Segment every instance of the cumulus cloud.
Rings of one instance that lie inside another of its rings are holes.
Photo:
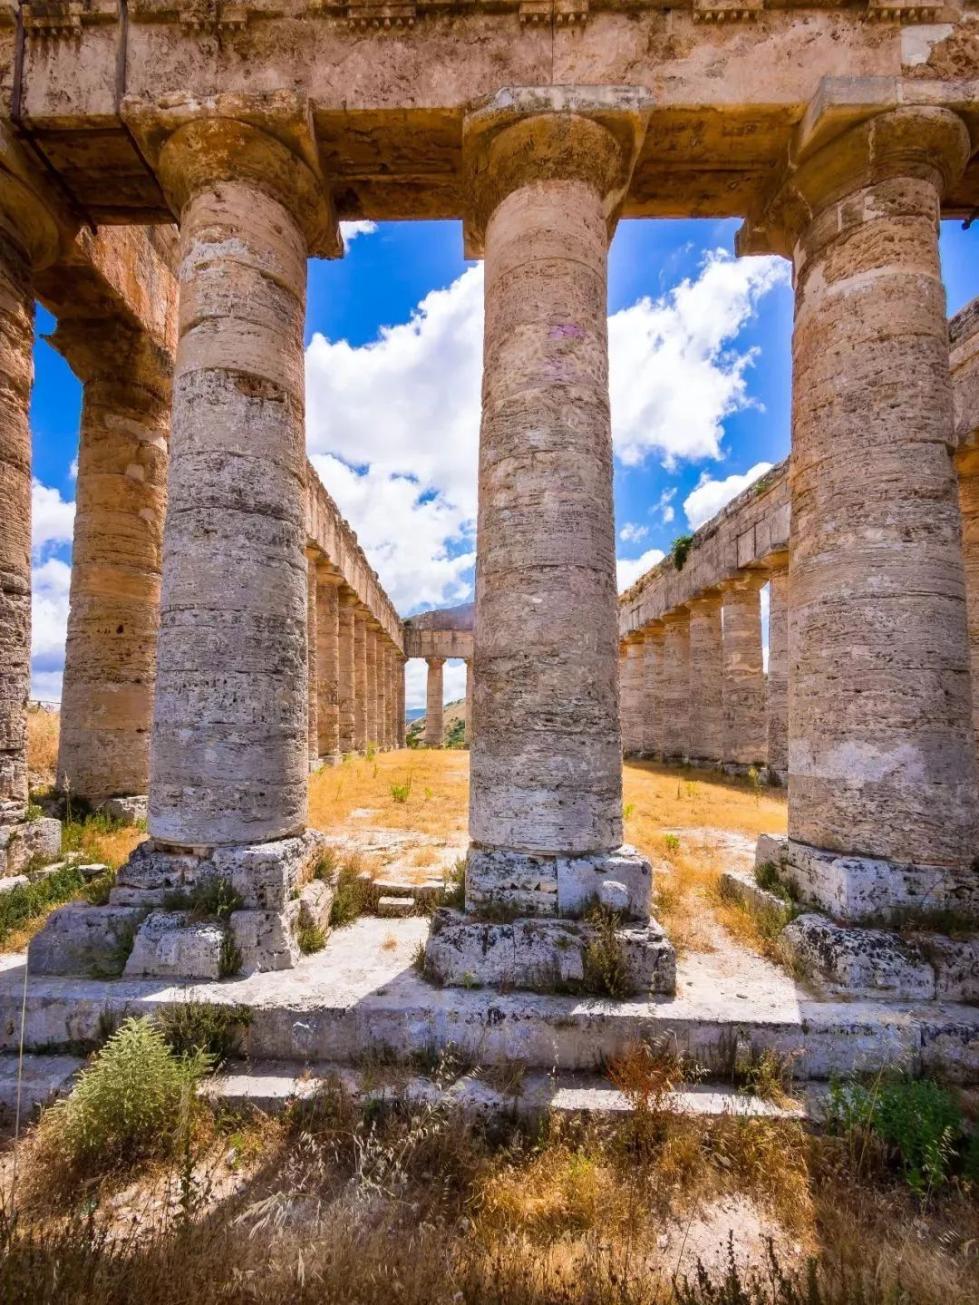
[[[771,469],[773,464],[763,461],[756,464],[743,474],[733,474],[721,480],[716,480],[704,475],[696,487],[684,500],[684,510],[690,527],[695,530],[705,523],[752,483]]]
[[[345,247],[349,248],[350,244],[359,236],[374,234],[377,230],[376,222],[369,220],[356,220],[339,223],[341,235]]]
[[[619,533],[619,537],[622,542],[640,542],[648,533],[648,527],[631,522],[627,522],[622,528]]]
[[[58,490],[44,485],[35,478],[32,482],[32,549],[35,557],[40,558],[50,547],[72,542],[75,509],[75,502],[63,500]]]
[[[63,656],[68,613],[68,600],[71,570],[69,564],[57,558],[50,558],[43,563],[34,567],[32,578],[32,659],[39,660],[38,670],[52,669],[52,659],[60,666]]]
[[[623,465],[638,466],[653,452],[670,468],[680,459],[719,458],[725,418],[754,404],[748,393],[746,372],[756,358],[756,350],[734,348],[732,342],[754,313],[761,297],[788,278],[787,263],[775,257],[737,260],[718,249],[707,255],[698,278],[685,280],[657,300],[645,297],[609,318],[611,412],[616,453]]]
[[[665,555],[662,550],[654,548],[648,550],[636,559],[617,559],[617,587],[620,594],[629,588],[646,572],[663,559]]]
[[[424,660],[411,659],[406,662],[405,673],[406,694],[405,699],[406,709],[425,708],[427,699],[427,666]],[[448,660],[443,667],[443,702],[457,701],[465,697],[466,689],[466,673],[465,662],[460,660]]]

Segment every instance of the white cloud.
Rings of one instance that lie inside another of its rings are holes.
[[[424,660],[413,658],[407,661],[405,669],[406,679],[406,692],[405,701],[406,709],[423,708],[427,705],[427,666]],[[463,699],[466,692],[466,673],[465,662],[460,660],[451,660],[446,662],[443,668],[443,701],[446,703]]]
[[[376,222],[369,220],[356,220],[340,223],[340,230],[345,248],[349,248],[350,244],[360,235],[373,235],[377,230]]]
[[[654,548],[648,550],[636,559],[618,559],[616,564],[617,570],[617,587],[620,594],[629,588],[646,572],[662,560],[665,555],[662,550]]]
[[[63,670],[47,671],[40,671],[32,669],[30,694],[33,699],[46,703],[50,702],[57,703],[61,701],[63,689]]]
[[[622,528],[619,533],[619,537],[622,542],[640,542],[648,533],[648,527],[631,522],[627,522]]]
[[[671,506],[665,506],[662,510],[662,520],[664,524],[668,524],[672,523],[675,517],[675,509]]]
[[[684,510],[690,527],[695,530],[713,517],[729,502],[756,480],[770,470],[773,464],[763,461],[756,464],[743,474],[733,474],[722,480],[716,480],[704,475],[698,485],[684,500]]]
[[[760,298],[775,286],[788,280],[788,264],[777,258],[735,259],[718,249],[707,256],[697,280],[686,279],[656,301],[646,297],[609,318],[611,411],[616,454],[625,466],[639,465],[654,451],[669,468],[679,459],[719,458],[724,418],[751,405],[745,373],[757,355],[755,350],[736,351],[730,344],[753,314]]]
[[[32,658],[63,660],[68,611],[68,603],[71,569],[67,563],[57,558],[50,558],[42,564],[34,567],[32,578]]]
[[[70,543],[72,539],[75,510],[75,502],[63,500],[58,490],[44,485],[36,479],[32,481],[32,547],[35,557],[41,557],[48,546]]]

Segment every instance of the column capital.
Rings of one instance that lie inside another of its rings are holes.
[[[689,600],[688,606],[691,612],[695,610],[699,611],[710,610],[721,607],[723,603],[723,592],[721,588],[716,587],[705,590]]]
[[[317,584],[321,586],[338,588],[344,584],[344,578],[335,568],[333,564],[322,558],[317,562]]]
[[[436,669],[444,665],[446,658],[441,656],[428,656],[425,659],[427,665],[432,669]]]
[[[169,401],[174,365],[174,354],[171,348],[121,316],[59,317],[55,330],[45,338],[61,353],[77,377],[84,383],[107,379],[141,387],[159,394],[162,400]]]
[[[35,271],[51,265],[74,236],[80,223],[74,216],[64,213],[56,197],[45,192],[44,183],[32,175],[20,150],[5,128],[0,125],[0,230],[6,228],[28,256]]]
[[[748,217],[736,237],[738,255],[777,253],[791,258],[799,238],[828,209],[833,209],[832,236],[865,221],[864,204],[845,203],[857,190],[899,177],[929,182],[940,198],[961,175],[971,152],[970,134],[962,119],[948,109],[924,104],[885,108],[847,104],[845,88],[835,86],[836,79],[827,79],[798,127],[778,183],[755,215]]]
[[[759,591],[768,581],[768,572],[764,570],[744,570],[722,582],[722,595],[737,594]]]
[[[499,203],[515,190],[536,182],[579,180],[593,186],[601,195],[611,234],[645,135],[652,106],[650,95],[640,88],[621,86],[549,86],[506,88],[478,103],[463,119],[463,154],[469,206],[464,228],[466,257],[481,257],[487,220]]]
[[[343,248],[332,198],[322,177],[293,147],[269,131],[235,117],[196,116],[174,123],[159,149],[156,173],[163,189],[178,215],[195,195],[220,183],[245,183],[275,199],[290,212],[303,231],[310,256],[338,257]]]

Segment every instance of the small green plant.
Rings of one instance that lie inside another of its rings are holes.
[[[168,909],[189,911],[193,920],[213,919],[226,922],[232,913],[242,908],[244,899],[226,878],[210,875],[203,878],[188,890],[175,891],[166,895],[164,904]]]
[[[126,923],[119,928],[115,935],[112,945],[106,952],[102,952],[92,958],[89,968],[92,978],[112,979],[121,977],[134,945],[137,928],[136,923]]]
[[[13,888],[0,896],[0,944],[14,931],[27,924],[52,906],[67,901],[85,887],[85,880],[76,867],[68,866],[45,877],[30,883]]]
[[[755,867],[754,872],[755,881],[759,887],[781,899],[788,906],[795,905],[796,899],[790,886],[781,879],[778,867],[772,862],[765,862]]]
[[[252,1021],[253,1013],[250,1007],[237,1003],[228,1005],[201,1001],[192,998],[159,1009],[153,1016],[171,1050],[177,1055],[183,1057],[205,1052],[215,1067],[226,1060],[241,1054],[241,1037]]]
[[[25,818],[28,823],[35,823],[40,820],[43,814],[43,808],[38,804],[30,801],[26,810]]]
[[[401,784],[394,783],[390,786],[390,790],[392,798],[396,803],[402,804],[407,803],[411,793],[413,778],[409,775],[405,782]]]
[[[583,973],[582,990],[590,994],[607,996],[618,999],[633,995],[635,989],[628,971],[627,959],[617,932],[619,921],[618,913],[601,906],[594,906],[586,918],[593,929],[593,935],[586,945],[583,957]]]
[[[678,836],[674,834],[669,833],[664,836],[663,842],[665,850],[669,853],[674,853],[680,850],[680,840]]]
[[[224,930],[219,956],[218,972],[220,978],[230,977],[238,973],[241,969],[243,957],[230,926],[226,924]]]
[[[181,1057],[173,1052],[160,1028],[148,1017],[126,1019],[80,1077],[72,1093],[47,1111],[39,1127],[40,1146],[58,1159],[60,1165],[86,1175],[173,1154],[178,1143],[182,1112],[197,1109],[193,1091],[212,1063],[207,1053],[198,1051]]]
[[[370,882],[360,871],[350,864],[343,864],[336,875],[335,891],[330,914],[330,926],[335,927],[342,927],[351,923],[369,909],[377,892]]]
[[[445,891],[442,905],[460,910],[464,908],[465,901],[465,886],[466,864],[465,858],[458,858],[451,870],[446,871],[444,877]]]
[[[895,1076],[867,1085],[857,1082],[835,1082],[831,1085],[828,1121],[835,1132],[872,1134],[882,1143],[887,1155],[916,1194],[923,1195],[945,1185],[958,1162],[968,1158],[968,1144],[965,1136],[961,1111],[949,1091],[932,1080]]]
[[[322,881],[330,885],[334,884],[339,866],[337,855],[332,848],[325,848],[320,854],[314,866],[312,878]]]
[[[320,926],[310,923],[301,923],[297,930],[297,940],[302,954],[311,954],[321,951],[325,946],[327,939],[327,930]]]
[[[365,752],[365,759],[368,761],[373,761],[377,753],[377,747],[375,743],[371,742],[367,744]]]
[[[674,540],[670,550],[670,555],[677,571],[682,570],[689,554],[693,541],[693,535],[687,534],[679,536]]]
[[[626,803],[623,807],[623,820],[629,820],[635,813],[635,803]]]
[[[427,958],[426,947],[424,941],[419,941],[416,945],[412,958],[412,966],[416,972],[423,976],[426,974]]]

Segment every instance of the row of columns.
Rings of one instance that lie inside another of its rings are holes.
[[[620,647],[620,712],[624,754],[730,769],[766,768],[771,779],[785,782],[788,746],[787,677],[786,570],[784,566],[767,572],[748,572],[714,591],[707,592],[631,635]],[[760,593],[767,581],[769,588],[769,655],[767,675],[764,669]]]
[[[404,655],[336,570],[315,549],[307,550],[308,683],[309,761],[311,769],[340,762],[344,756],[371,749],[384,750],[404,747]]]

